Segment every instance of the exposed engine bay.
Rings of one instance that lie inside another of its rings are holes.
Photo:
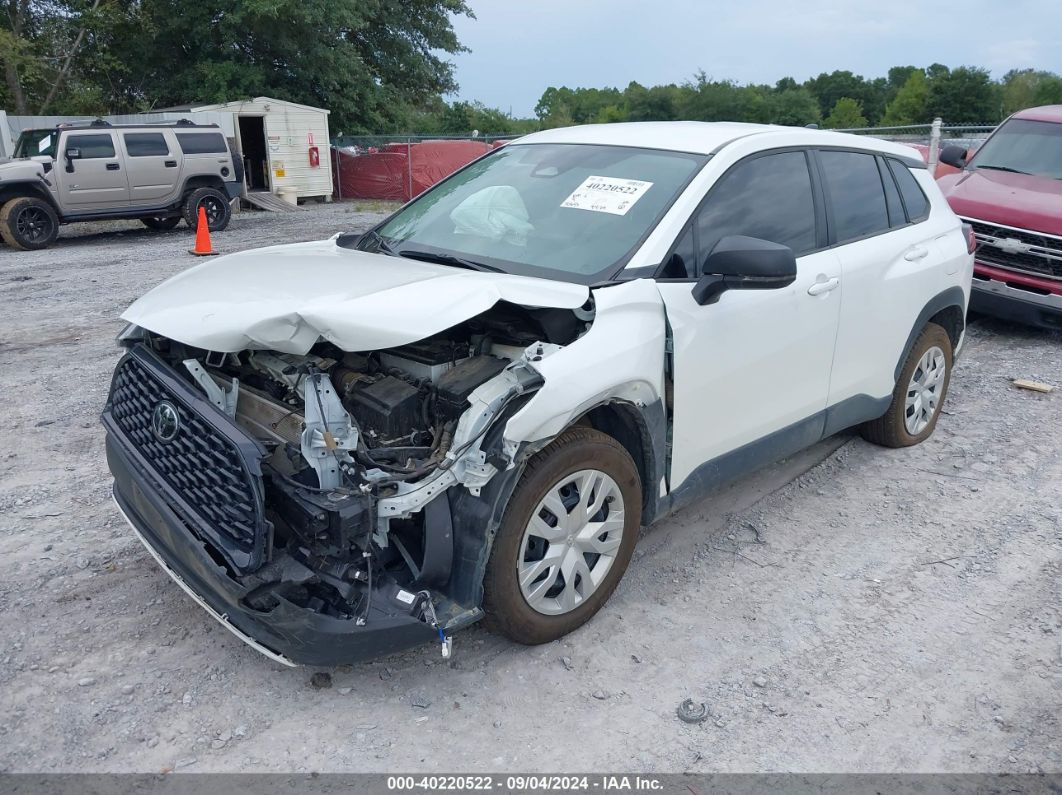
[[[213,555],[248,592],[242,601],[249,609],[266,614],[286,603],[331,618],[370,623],[376,613],[402,612],[431,626],[449,650],[444,630],[475,620],[477,609],[450,598],[447,587],[453,556],[452,522],[445,492],[457,485],[475,497],[498,472],[514,469],[522,451],[503,437],[504,424],[544,383],[534,364],[582,336],[591,326],[594,309],[531,309],[501,302],[485,313],[420,342],[384,350],[347,352],[328,342],[319,342],[305,356],[257,349],[230,353],[210,352],[145,332],[137,339],[259,444],[267,537],[239,562],[222,549]]]

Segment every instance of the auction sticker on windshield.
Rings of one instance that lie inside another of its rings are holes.
[[[560,207],[623,215],[652,187],[653,182],[597,176],[589,176],[561,205]]]

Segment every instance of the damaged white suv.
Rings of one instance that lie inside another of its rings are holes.
[[[972,273],[971,241],[914,151],[897,144],[812,130],[737,124],[647,123],[552,130],[522,138],[465,167],[363,235],[247,251],[190,268],[132,304],[104,420],[116,501],[149,551],[199,603],[242,639],[282,662],[327,665],[366,659],[434,639],[449,653],[450,633],[479,619],[523,644],[548,642],[576,628],[603,606],[628,565],[640,529],[733,478],[853,425],[888,447],[916,444],[934,431],[963,329]]]

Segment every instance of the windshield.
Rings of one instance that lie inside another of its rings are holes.
[[[588,284],[607,278],[629,258],[708,157],[703,155],[611,146],[563,144],[510,144],[456,173],[399,211],[372,235],[364,236],[358,247],[406,256],[433,257],[438,261]]]
[[[1062,124],[1022,119],[1012,119],[1003,124],[978,151],[971,163],[971,168],[1008,171],[1062,179]]]
[[[14,151],[14,158],[28,158],[36,156],[48,156],[54,158],[58,134],[54,129],[36,130],[23,130],[20,135]]]

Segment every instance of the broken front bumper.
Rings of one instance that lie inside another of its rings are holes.
[[[114,500],[145,545],[166,571],[231,632],[272,658],[288,664],[335,665],[377,657],[436,638],[438,631],[425,622],[419,610],[420,600],[382,573],[368,582],[346,582],[291,556],[296,553],[272,548],[273,523],[265,517],[265,493],[259,445],[232,421],[207,403],[192,386],[179,379],[151,352],[138,345],[119,363],[102,421],[107,431],[107,461],[114,478]],[[161,406],[170,410],[181,431],[162,441],[150,425]],[[316,587],[344,588],[350,599],[348,607],[340,611],[305,590]],[[289,498],[274,492],[275,509],[296,511]]]
[[[376,585],[365,625],[360,627],[356,621],[320,614],[282,599],[268,613],[249,608],[245,600],[253,589],[238,582],[212,555],[206,544],[192,535],[136,460],[136,451],[126,450],[114,434],[107,435],[107,460],[115,480],[113,492],[117,505],[148,550],[179,585],[235,635],[273,659],[283,663],[328,666],[361,661],[399,651],[437,638],[437,631],[419,619],[404,613],[394,603],[395,585],[385,580]]]

